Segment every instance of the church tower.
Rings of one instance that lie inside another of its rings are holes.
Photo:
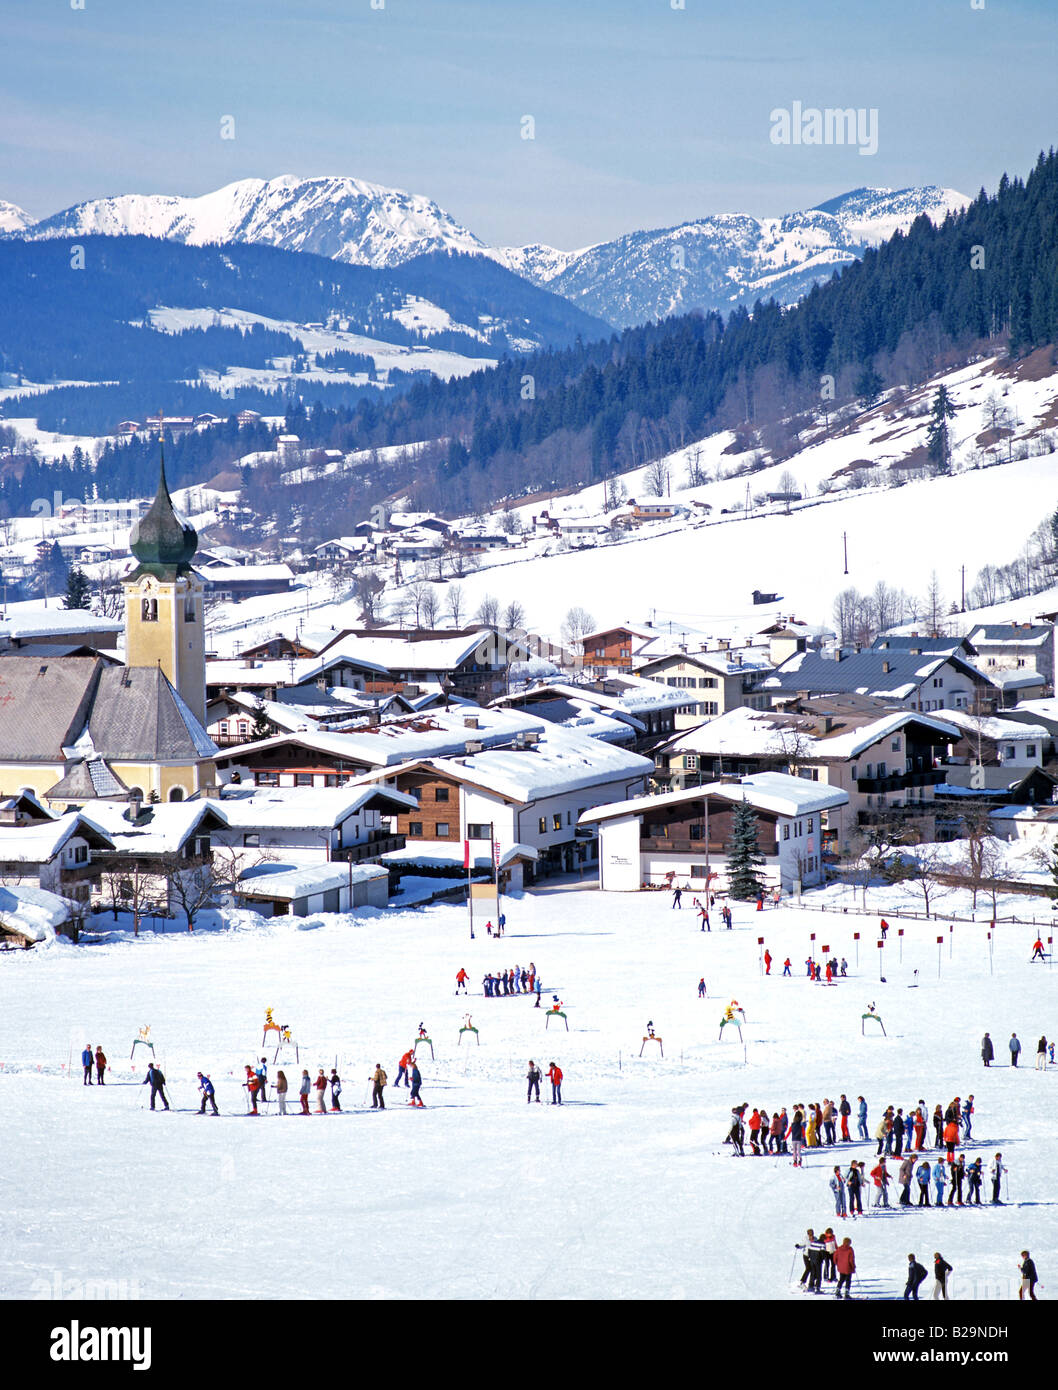
[[[130,667],[159,667],[198,720],[205,726],[205,652],[203,584],[190,567],[199,541],[195,530],[176,515],[167,486],[162,456],[157,494],[148,512],[131,528],[130,549],[139,565],[125,580],[126,664]]]

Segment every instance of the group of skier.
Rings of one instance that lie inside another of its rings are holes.
[[[541,985],[534,962],[530,962],[528,969],[517,965],[510,969],[495,974],[490,971],[482,979],[484,997],[496,997],[520,994],[535,994],[538,1007]],[[465,971],[461,970],[457,976],[457,995],[461,989],[466,993],[466,984]]]
[[[543,1075],[539,1067],[531,1058],[528,1063],[526,1100],[528,1104],[535,1099],[536,1103],[540,1103],[540,1085]],[[552,1095],[551,1104],[562,1104],[561,1088],[563,1079],[563,1073],[560,1067],[554,1062],[550,1062],[547,1076],[552,1086]]]

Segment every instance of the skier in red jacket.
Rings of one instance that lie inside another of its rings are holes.
[[[851,1244],[851,1238],[846,1237],[834,1253],[833,1261],[839,1276],[835,1295],[838,1299],[842,1298],[842,1288],[846,1289],[844,1295],[845,1300],[849,1300],[851,1296],[851,1278],[856,1268],[854,1251]]]
[[[770,953],[766,948],[763,959],[765,968],[765,974],[770,976],[770,970],[772,959]]]
[[[457,985],[456,994],[460,993],[460,988],[466,994],[467,972],[462,967],[456,975]]]
[[[552,1085],[552,1105],[557,1104],[561,1105],[562,1101],[561,1096],[561,1088],[563,1077],[562,1070],[553,1062],[549,1064],[548,1077]]]

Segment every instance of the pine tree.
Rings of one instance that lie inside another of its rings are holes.
[[[272,737],[273,729],[269,723],[262,698],[258,697],[255,701],[253,716],[253,722],[250,734],[250,741],[259,741]]]
[[[757,899],[763,892],[765,886],[760,870],[765,861],[757,841],[757,815],[752,806],[744,800],[736,806],[732,836],[728,851],[728,870],[729,890],[733,898],[744,901]]]
[[[90,606],[90,583],[80,568],[74,567],[69,572],[66,583],[66,591],[64,599],[64,607],[68,610],[76,609],[87,610]]]
[[[950,471],[951,457],[950,437],[947,422],[955,416],[955,408],[945,387],[941,386],[935,395],[932,407],[930,422],[927,432],[927,449],[930,459],[940,471],[946,473]]]

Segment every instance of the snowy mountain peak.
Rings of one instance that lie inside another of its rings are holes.
[[[322,255],[346,263],[390,268],[425,252],[441,250],[481,252],[484,245],[429,198],[343,176],[301,178],[287,174],[271,179],[244,179],[197,197],[131,194],[80,203],[33,225],[26,233],[33,239],[97,233],[107,235],[142,234],[198,245],[228,242],[249,242]]]
[[[36,220],[21,208],[12,203],[0,200],[0,233],[8,233],[21,236]]]

